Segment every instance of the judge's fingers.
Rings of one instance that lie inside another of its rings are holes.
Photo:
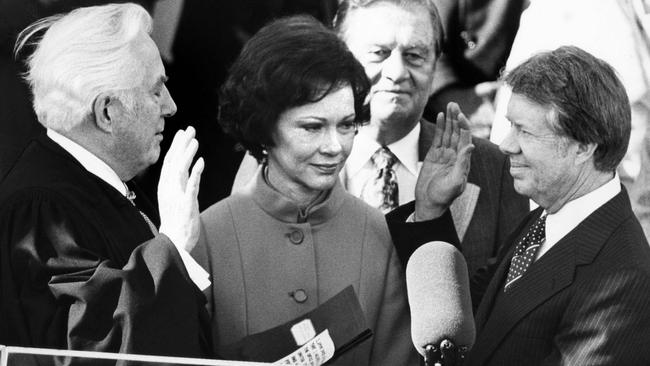
[[[205,164],[203,158],[199,157],[192,168],[187,184],[186,193],[190,198],[196,199],[198,196],[201,175],[204,169]]]
[[[179,145],[181,148],[186,147],[189,142],[195,137],[196,133],[195,129],[191,126],[189,126],[184,130],[180,130],[181,133],[182,131],[181,138],[179,138]]]
[[[195,155],[198,150],[198,142],[195,138],[191,138],[186,146],[182,156],[182,160],[180,160],[180,172],[187,174],[192,162]]]
[[[194,129],[190,127],[185,130],[178,130],[175,135],[165,157],[163,161],[163,169],[172,167],[178,165],[178,159],[182,159],[183,153],[189,141],[193,138],[194,134]]]
[[[177,131],[173,139],[170,147],[164,159],[161,174],[184,174],[186,176],[193,157],[198,147],[198,141],[194,140],[195,132],[194,128],[190,126],[185,130],[181,130]]]
[[[173,138],[169,148],[164,158],[162,168],[163,173],[175,158],[176,151],[179,149],[180,140],[182,139],[185,132],[184,130],[178,130],[175,134]]]
[[[192,146],[195,142],[195,131],[193,127],[189,126],[180,137],[177,143],[178,153],[176,156],[178,160],[179,167],[185,171],[189,170],[189,165],[185,164],[187,159],[188,151],[191,151],[194,147]],[[196,144],[198,144],[197,140]]]
[[[190,142],[195,136],[195,130],[191,125],[186,129],[177,131],[176,135],[175,135],[171,145],[169,151],[174,151],[176,152],[185,150]]]

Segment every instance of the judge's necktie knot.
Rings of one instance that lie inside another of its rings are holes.
[[[515,248],[515,251],[511,261],[504,289],[504,291],[508,291],[512,284],[522,277],[528,268],[534,260],[537,253],[541,245],[545,239],[545,235],[546,213],[536,220],[529,230],[518,243]]]

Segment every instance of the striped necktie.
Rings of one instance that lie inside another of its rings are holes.
[[[524,275],[529,266],[533,262],[538,251],[545,238],[545,233],[546,213],[536,220],[524,237],[520,241],[515,248],[514,256],[512,257],[504,289],[504,291],[508,291],[511,285]]]

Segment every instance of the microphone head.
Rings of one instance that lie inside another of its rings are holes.
[[[412,338],[414,345],[420,354],[424,356],[424,348],[430,344],[437,347],[443,339],[450,339],[457,347],[464,346],[470,348],[474,342],[476,334],[471,303],[467,265],[461,253],[451,244],[439,241],[427,243],[419,247],[412,255],[407,263],[406,274],[408,297],[411,314],[411,324]]]

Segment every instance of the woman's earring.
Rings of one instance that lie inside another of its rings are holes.
[[[268,152],[266,146],[267,145],[262,145],[262,163],[266,163],[268,160]]]

